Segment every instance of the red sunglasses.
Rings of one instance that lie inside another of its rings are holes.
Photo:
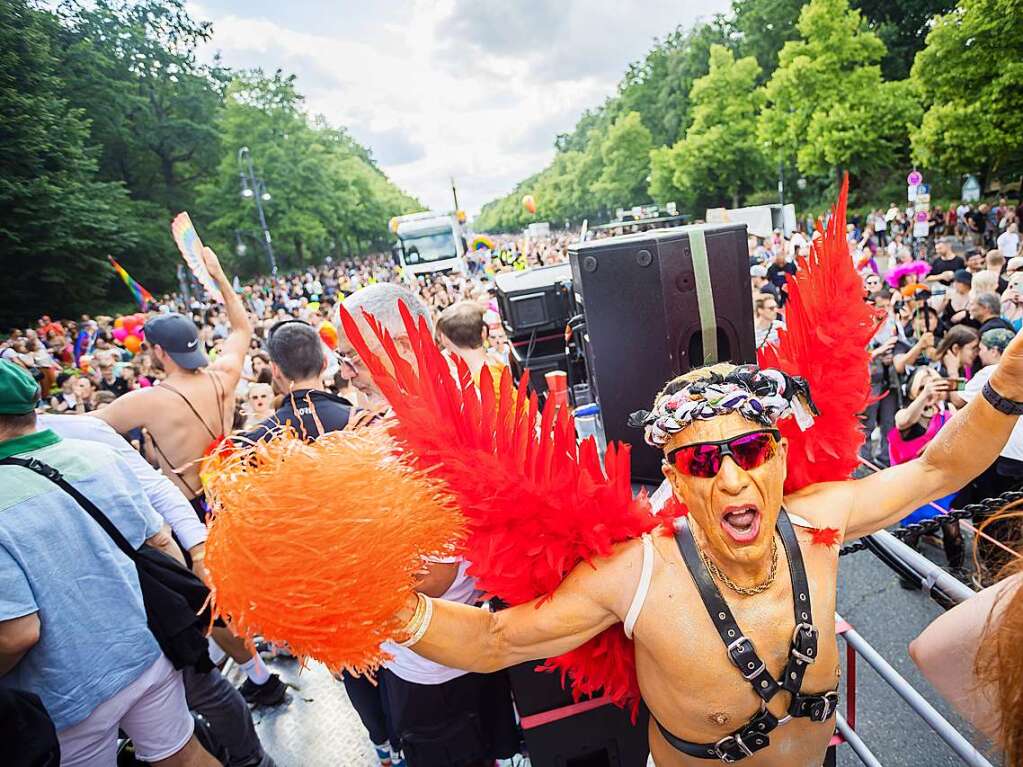
[[[748,471],[762,465],[773,457],[781,435],[779,431],[772,429],[752,432],[720,441],[696,443],[675,448],[667,453],[666,460],[678,470],[688,475],[703,478],[712,478],[719,472],[725,456],[730,456],[741,469]]]

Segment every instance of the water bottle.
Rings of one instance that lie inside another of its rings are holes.
[[[599,454],[602,459],[606,449],[606,440],[600,415],[600,406],[596,403],[591,403],[575,409],[574,413],[576,429],[579,440],[582,441],[591,436],[595,438]]]

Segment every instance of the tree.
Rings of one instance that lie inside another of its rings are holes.
[[[849,8],[848,0],[812,0],[802,10],[798,24],[801,39],[787,42],[779,55],[779,65],[764,88],[767,102],[758,125],[758,137],[769,149],[770,157],[783,161],[794,156],[798,167],[804,174],[838,176],[842,168],[856,176],[893,167],[908,154],[908,131],[920,113],[907,82],[884,83],[878,63],[886,52],[878,36],[866,28],[860,13]]]
[[[55,47],[64,99],[83,114],[89,127],[88,143],[96,147],[99,179],[123,183],[134,203],[132,217],[122,224],[137,233],[137,247],[131,260],[131,273],[154,291],[174,285],[173,270],[167,267],[176,260],[176,249],[168,234],[167,221],[180,210],[195,210],[195,185],[206,178],[221,156],[215,123],[228,75],[220,66],[199,64],[195,51],[212,36],[209,23],[195,21],[186,13],[180,0],[129,2],[122,0],[98,0],[89,3],[67,0],[57,5]]]
[[[779,53],[785,42],[798,39],[799,34],[797,24],[801,9],[806,5],[806,0],[732,0],[733,15],[732,26],[740,36],[738,46],[743,55],[754,56],[765,75],[771,74],[777,66]]]
[[[387,222],[392,216],[422,208],[418,202],[397,190],[375,166],[366,162],[370,155],[343,130],[334,128],[322,118],[310,119],[304,111],[303,99],[296,89],[295,78],[279,70],[269,76],[258,70],[239,73],[228,88],[225,105],[217,124],[224,150],[213,178],[199,189],[199,209],[213,242],[225,250],[233,248],[236,237],[253,233],[258,244],[240,267],[244,272],[265,269],[253,202],[240,199],[238,149],[248,147],[257,173],[273,197],[264,207],[279,263],[283,268],[298,267],[327,257],[362,253],[371,245],[381,245],[387,236]]]
[[[938,19],[927,37],[926,46],[917,56],[912,68],[912,80],[922,97],[926,109],[919,127],[912,135],[913,156],[923,166],[958,173],[1019,171],[1023,160],[1023,92],[1020,87],[1023,70],[1019,53],[1023,46],[1023,28],[1016,21],[1023,9],[1019,0],[962,0],[959,7]]]
[[[603,166],[599,179],[593,184],[592,191],[595,197],[609,207],[617,205],[630,206],[646,201],[646,191],[650,169],[650,152],[652,143],[650,131],[644,126],[638,112],[629,112],[614,122],[600,146],[600,150]]]
[[[112,254],[132,269],[124,254],[134,245],[135,233],[123,221],[134,213],[121,185],[96,180],[97,163],[93,152],[87,145],[88,125],[80,111],[71,107],[64,98],[55,41],[60,30],[53,15],[31,8],[24,0],[10,0],[0,5],[0,113],[5,117],[0,123],[0,225],[6,294],[0,310],[0,326],[30,321],[45,311],[66,316],[84,311],[93,312],[112,278],[105,255]]]
[[[915,54],[924,47],[926,37],[934,18],[957,7],[955,0],[853,0],[853,7],[861,11],[870,26],[886,46],[887,52],[881,62],[882,74],[886,80],[899,80],[908,78]]]
[[[736,61],[732,52],[723,46],[711,46],[709,74],[695,81],[689,97],[692,107],[693,121],[684,138],[667,153],[657,154],[657,161],[668,165],[673,171],[671,182],[687,200],[701,199],[711,205],[729,205],[738,208],[741,196],[757,189],[768,175],[768,166],[757,138],[757,115],[765,95],[756,85],[761,69],[752,55]]]

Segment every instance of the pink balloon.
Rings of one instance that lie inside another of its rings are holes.
[[[112,332],[113,338],[122,343],[129,334],[128,329],[124,327],[114,328]]]

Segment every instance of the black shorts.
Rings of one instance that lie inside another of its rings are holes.
[[[189,502],[199,519],[205,524],[207,520],[208,507],[205,501],[205,497],[202,492],[191,499]]]
[[[505,671],[489,674],[467,674],[442,684],[426,685],[407,682],[384,668],[386,697],[394,730],[401,743],[408,767],[458,767],[483,760],[507,759],[519,752],[520,736],[514,714],[508,677]]]

